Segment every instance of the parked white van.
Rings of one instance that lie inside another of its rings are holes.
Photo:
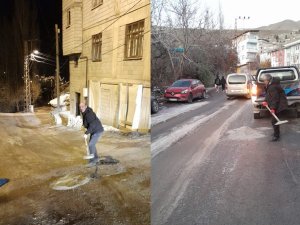
[[[252,84],[253,79],[251,75],[234,73],[232,74],[227,75],[226,82],[226,95],[229,97],[243,96],[248,98],[250,99],[251,98],[251,94]]]

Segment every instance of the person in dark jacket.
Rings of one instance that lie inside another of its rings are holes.
[[[215,82],[215,86],[216,92],[219,92],[219,88],[221,84],[221,82],[219,77],[217,74],[214,84]]]
[[[83,120],[83,126],[87,129],[84,135],[84,138],[87,138],[90,133],[89,148],[90,154],[94,154],[94,158],[90,160],[89,166],[93,166],[96,165],[99,160],[98,154],[97,153],[96,144],[102,135],[104,131],[103,127],[100,120],[98,118],[91,108],[89,107],[84,103],[80,103],[80,110],[82,114]]]
[[[266,93],[265,102],[263,102],[263,105],[266,106],[268,105],[271,110],[271,112],[280,117],[281,112],[282,112],[288,108],[287,98],[286,97],[285,93],[280,84],[280,80],[278,80],[274,78],[269,74],[265,74],[263,77],[263,81],[264,79]],[[272,119],[271,122],[274,130],[273,139],[270,141],[278,141],[280,137],[280,130],[279,125],[274,125],[278,122],[277,121],[272,115]]]
[[[222,86],[222,90],[224,93],[226,85],[226,80],[224,76],[223,75],[220,82]]]

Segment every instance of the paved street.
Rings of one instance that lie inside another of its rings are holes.
[[[300,120],[288,113],[285,117],[291,122],[281,127],[282,135],[281,141],[277,143],[270,143],[272,131],[269,117],[258,120],[253,119],[251,100],[243,99],[227,100],[226,96],[222,93],[211,92],[209,98],[192,104],[180,104],[163,109],[151,119],[155,124],[152,128],[152,225],[281,225],[299,225],[300,217]],[[182,114],[178,113],[185,107],[192,107]],[[163,113],[169,116],[162,117]]]

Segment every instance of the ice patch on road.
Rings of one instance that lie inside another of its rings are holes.
[[[256,128],[257,130],[266,131],[273,129],[270,127],[259,127],[261,128]]]
[[[8,137],[7,141],[9,144],[14,145],[22,146],[23,145],[23,141],[21,137],[15,137],[11,138],[13,137],[9,138]]]
[[[57,190],[67,190],[74,189],[78,187],[88,183],[90,180],[91,179],[82,175],[67,175],[63,177],[54,182],[50,185],[52,189]]]
[[[261,131],[257,129],[254,129],[246,126],[242,126],[244,127],[237,128],[227,132],[229,134],[227,137],[228,139],[233,140],[238,140],[242,141],[247,140],[255,140],[257,139],[266,137],[266,135]]]
[[[195,102],[195,103],[187,105],[178,105],[178,107],[173,107],[161,110],[159,113],[151,116],[151,126],[153,126],[166,121],[181,114],[197,109],[205,105],[209,104],[209,102]]]
[[[235,101],[233,101],[228,103],[224,106],[215,112],[209,115],[201,115],[193,118],[184,125],[182,126],[173,128],[171,131],[166,134],[163,134],[154,141],[153,141],[151,145],[152,157],[153,158],[161,152],[163,151],[175,143],[188,134],[193,131],[197,128],[202,124],[212,119],[218,114],[224,112],[224,110],[228,109],[231,105],[235,104]]]

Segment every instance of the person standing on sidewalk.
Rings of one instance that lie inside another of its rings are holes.
[[[281,112],[287,109],[288,107],[287,99],[285,93],[280,84],[280,81],[278,81],[269,74],[265,74],[263,77],[266,93],[265,102],[262,103],[263,106],[269,106],[269,109],[270,107],[272,113],[273,113],[278,117],[280,117]],[[279,125],[275,125],[278,121],[272,116],[271,122],[273,127],[274,131],[273,137],[271,141],[274,142],[279,140],[280,138],[280,129]]]
[[[219,87],[221,83],[221,82],[219,77],[218,74],[215,80],[215,87],[217,94],[219,91]]]
[[[223,75],[220,82],[221,84],[223,93],[225,90],[226,84],[226,80]]]
[[[82,114],[83,120],[83,126],[87,129],[84,135],[85,140],[88,136],[90,133],[89,148],[90,154],[94,154],[94,158],[90,159],[89,164],[89,166],[94,166],[98,163],[99,159],[97,152],[96,145],[96,144],[102,135],[104,131],[101,121],[99,119],[90,107],[89,107],[84,103],[80,103],[80,110]]]

